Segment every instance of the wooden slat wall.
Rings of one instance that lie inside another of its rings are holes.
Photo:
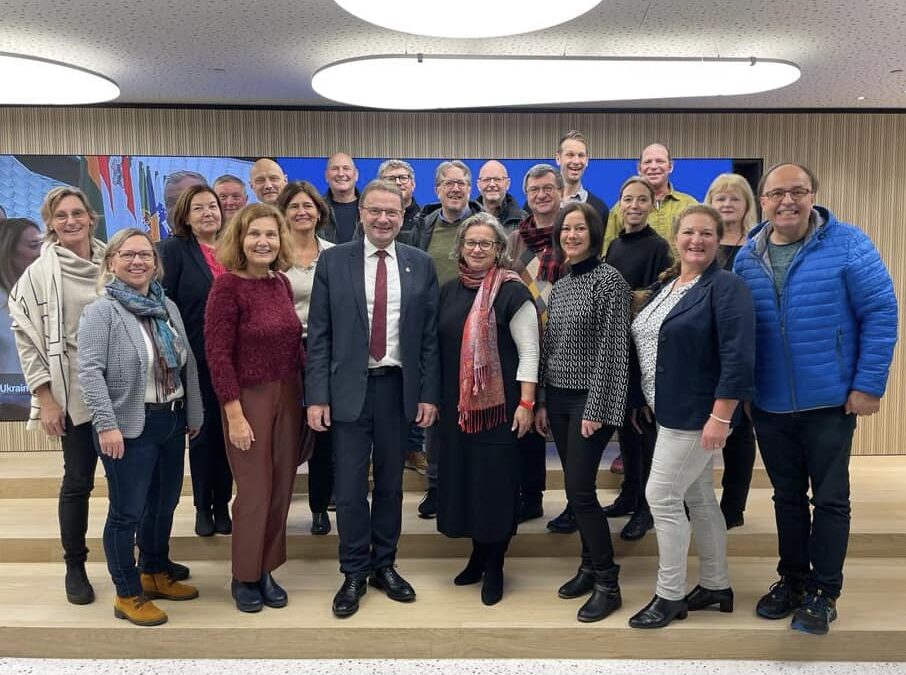
[[[343,149],[358,157],[552,157],[558,137],[567,129],[578,128],[588,135],[592,157],[635,157],[647,142],[667,142],[675,157],[762,157],[767,165],[790,159],[813,167],[822,183],[818,199],[840,218],[860,225],[875,241],[892,272],[899,298],[903,298],[906,258],[902,202],[906,177],[906,114],[663,113],[412,113],[321,111],[128,108],[15,108],[0,108],[0,153],[215,155],[240,156],[280,155],[319,156]],[[901,358],[895,358],[881,415],[859,423],[855,454],[884,455],[905,453],[906,418],[902,402],[906,389],[906,369]],[[20,425],[0,424],[0,450],[40,449],[42,442],[25,443]],[[602,195],[609,202],[615,195]]]

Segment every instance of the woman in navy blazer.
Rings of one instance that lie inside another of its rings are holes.
[[[212,385],[204,348],[204,316],[209,292],[215,278],[225,272],[214,256],[214,245],[223,221],[222,209],[215,192],[207,185],[196,185],[183,190],[172,213],[171,236],[158,244],[164,271],[162,284],[168,297],[177,305],[184,320],[190,345],[197,361],[200,386],[206,413],[204,426],[196,437],[190,440],[189,454],[194,502],[196,511],[195,530],[197,535],[231,534],[232,526],[228,505],[231,499],[233,478],[227,458],[222,430],[220,407]]]
[[[649,604],[629,620],[632,627],[657,629],[686,616],[687,611],[718,605],[723,612],[732,611],[733,603],[726,562],[726,525],[713,490],[713,456],[723,448],[731,429],[741,414],[739,403],[753,397],[754,309],[748,288],[738,277],[719,268],[716,257],[723,227],[720,215],[710,206],[697,205],[686,208],[675,221],[672,229],[679,260],[650,291],[632,327],[646,403],[653,409],[658,426],[658,438],[646,494],[653,515],[659,550],[659,566],[656,594]],[[685,590],[687,555],[691,532],[683,505],[684,501],[689,508],[700,560],[700,583],[687,595]]]

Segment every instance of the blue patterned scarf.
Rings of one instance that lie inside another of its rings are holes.
[[[116,278],[105,285],[107,294],[115,299],[140,320],[145,319],[149,325],[154,354],[155,378],[160,402],[165,401],[181,384],[180,371],[186,355],[186,348],[182,339],[167,323],[169,316],[165,303],[164,290],[158,281],[152,281],[147,296],[141,294],[134,288]]]

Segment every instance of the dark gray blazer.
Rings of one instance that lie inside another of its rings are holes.
[[[364,241],[353,241],[324,250],[316,267],[310,304],[305,381],[305,405],[326,404],[331,405],[331,418],[343,422],[359,420],[364,404],[368,377],[369,335],[364,278]],[[437,324],[439,293],[435,269],[431,257],[416,248],[397,242],[396,247],[401,289],[400,344],[404,392],[403,409],[406,419],[415,420],[418,402],[438,405],[440,394],[440,369]]]
[[[79,379],[84,401],[90,413],[95,429],[99,432],[118,428],[125,438],[135,438],[142,434],[145,422],[145,384],[149,363],[146,345],[138,319],[119,302],[103,295],[85,308],[80,320],[78,338]],[[170,299],[165,300],[172,324],[186,345],[187,360],[182,377],[186,398],[187,426],[199,430],[203,422],[203,411],[196,364],[178,308]]]

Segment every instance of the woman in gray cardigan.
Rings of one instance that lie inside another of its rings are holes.
[[[183,479],[186,432],[193,438],[203,423],[203,414],[196,365],[177,306],[166,297],[159,281],[163,271],[149,235],[135,228],[119,231],[108,243],[102,267],[106,294],[84,309],[79,326],[79,380],[94,430],[94,442],[103,463],[108,484],[109,508],[103,538],[108,567],[116,587],[115,616],[141,626],[165,623],[168,616],[150,601],[156,598],[187,600],[198,597],[198,590],[174,579],[168,568],[169,538]],[[136,540],[140,553],[140,575],[132,551]]]

